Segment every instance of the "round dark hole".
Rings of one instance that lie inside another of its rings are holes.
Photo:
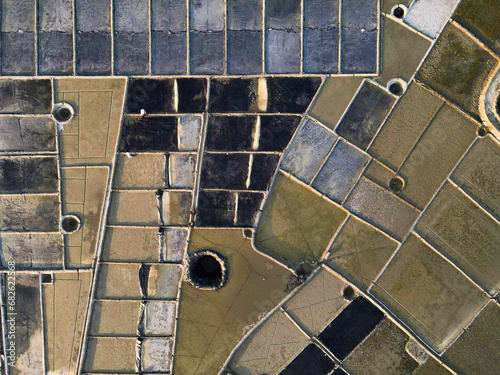
[[[189,259],[188,276],[193,285],[199,288],[208,288],[217,289],[223,286],[225,278],[224,262],[215,254],[208,252],[203,252],[199,254],[195,254]]]
[[[403,88],[402,85],[398,82],[394,82],[389,85],[389,90],[392,94],[400,96],[403,92]]]
[[[354,289],[350,286],[348,286],[344,288],[343,293],[343,297],[347,300],[353,300],[355,296],[355,292]]]
[[[56,107],[53,113],[55,119],[59,122],[63,122],[67,121],[71,119],[72,113],[70,109],[64,106],[59,106],[57,107]]]
[[[75,231],[79,228],[79,220],[72,216],[67,216],[62,219],[61,226],[64,231],[68,233],[71,233]]]
[[[488,133],[488,128],[485,126],[481,126],[478,130],[478,136],[483,137],[487,135]]]
[[[399,177],[395,177],[390,180],[389,185],[390,190],[394,191],[395,192],[399,192],[403,190],[404,185],[404,181]]]
[[[403,18],[405,13],[403,8],[398,6],[399,7],[394,8],[393,13],[394,17],[399,18],[399,19]]]
[[[496,105],[496,112],[499,117],[500,115],[500,95],[498,95]]]
[[[253,232],[249,229],[245,229],[244,232],[244,236],[247,238],[252,238],[253,236]]]

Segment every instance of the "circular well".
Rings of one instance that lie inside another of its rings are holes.
[[[356,294],[354,289],[350,286],[346,286],[343,291],[343,298],[347,300],[352,301],[354,298]]]
[[[399,4],[392,8],[391,12],[394,17],[398,19],[403,19],[406,14],[407,10],[407,8],[405,5]]]
[[[79,230],[81,225],[81,222],[79,218],[75,215],[66,215],[62,217],[60,224],[63,233],[68,234],[73,233]]]
[[[73,108],[70,104],[62,102],[56,104],[52,112],[54,119],[59,123],[64,123],[68,122],[72,119],[74,115],[74,110]]]
[[[396,176],[397,177],[394,177],[390,180],[389,185],[390,190],[394,192],[399,192],[403,190],[405,184],[404,180],[400,177]]]
[[[211,289],[215,290],[224,286],[227,281],[227,262],[221,255],[214,251],[208,250],[200,251],[190,256],[188,261],[187,276],[191,284],[195,287],[201,289]]]
[[[487,126],[482,126],[478,129],[477,133],[479,137],[483,137],[487,135],[489,132],[489,130]]]
[[[407,85],[405,81],[399,78],[395,78],[395,79],[390,80],[387,85],[387,88],[390,93],[397,96],[401,96],[406,90]]]

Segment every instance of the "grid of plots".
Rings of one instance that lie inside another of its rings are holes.
[[[264,74],[371,74],[377,72],[379,49],[379,0],[139,0],[1,0],[1,59],[0,74],[9,75],[250,75]]]

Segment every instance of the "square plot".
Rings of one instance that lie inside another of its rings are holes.
[[[250,111],[252,106],[256,102],[257,96],[257,80],[253,79],[239,78],[215,78],[210,80],[210,97],[209,110],[212,112],[230,112],[243,112]]]
[[[146,33],[123,33],[115,31],[114,38],[114,57],[115,73],[121,75],[147,74],[149,69],[149,35]]]
[[[369,160],[368,156],[357,149],[343,141],[339,141],[336,145],[319,172],[313,183],[313,187],[325,194],[330,198],[338,203],[342,202],[354,185]]]
[[[303,5],[304,19],[304,28],[313,29],[327,29],[336,28],[338,31],[338,26],[339,2],[335,0],[306,0]]]
[[[187,41],[186,32],[172,33],[168,31],[152,31],[151,35],[152,65],[152,73],[160,75],[179,74],[186,74],[187,70]]]
[[[170,154],[168,158],[169,165],[168,169],[169,173],[169,183],[170,187],[177,188],[194,188],[195,173],[197,158],[197,154],[186,154],[180,153],[178,154]]]
[[[249,226],[251,227],[255,225],[258,213],[261,205],[264,198],[264,194],[249,192],[238,192],[238,198],[236,219],[235,226]]]
[[[439,249],[442,253],[488,292],[493,295],[499,290],[500,286],[500,231],[500,224],[480,208],[473,200],[449,183],[446,183],[427,209],[422,218],[417,225],[417,232]]]
[[[282,152],[287,147],[301,120],[301,116],[286,116],[275,115],[271,116],[260,116],[260,132],[258,146],[258,151],[275,151]]]
[[[310,182],[331,150],[337,138],[334,134],[310,119],[298,133],[293,140],[282,162],[282,168],[308,183]]]
[[[259,30],[227,30],[227,69],[229,74],[258,74],[262,72],[262,43],[263,33]]]
[[[399,174],[405,181],[405,186],[401,194],[403,198],[418,208],[423,209],[430,201],[476,137],[477,131],[477,125],[470,119],[448,104],[444,104],[437,113],[416,144],[400,169]]]
[[[220,189],[245,189],[249,173],[249,160],[250,156],[247,154],[239,154],[233,153],[231,154],[205,154],[203,157],[203,164],[201,174],[201,188]]]
[[[116,190],[112,192],[109,210],[109,223],[112,224],[147,225],[159,225],[159,212],[156,195],[154,190]]]
[[[94,306],[92,313],[90,329],[90,335],[95,336],[134,336],[137,334],[138,324],[141,308],[141,301],[124,301],[102,300],[96,300]]]
[[[53,31],[51,32],[40,32],[38,35],[38,54],[39,74],[68,74],[73,72],[73,37],[72,33]]]
[[[261,30],[262,26],[262,14],[263,0],[235,0],[227,3],[227,28],[232,31],[239,30],[250,30],[254,31]]]
[[[316,345],[311,343],[286,366],[279,374],[282,375],[328,375],[335,366],[335,363]]]
[[[178,151],[177,142],[177,118],[173,117],[146,117],[146,118],[138,117],[125,117],[122,126],[121,137],[119,146],[119,150],[123,152],[153,152]]]
[[[477,140],[455,170],[451,178],[456,183],[472,197],[477,202],[484,207],[490,212],[500,221],[500,189],[497,188],[500,186],[500,144],[494,140],[492,136],[488,136]]]
[[[157,153],[155,154],[138,154],[130,158],[125,154],[121,153],[116,156],[116,166],[114,174],[113,188],[118,189],[145,188],[155,189],[156,188],[163,188],[166,184],[166,159],[164,154]]]
[[[463,373],[493,375],[497,372],[500,365],[500,361],[498,355],[498,348],[500,345],[500,307],[492,301],[481,312],[464,332],[452,345],[443,356],[444,360],[448,364],[458,373]]]
[[[162,300],[169,299],[176,299],[178,294],[182,275],[182,265],[178,264],[152,264],[149,273],[147,296],[150,299],[158,299]]]
[[[36,117],[31,118],[27,117],[10,116],[8,117],[0,117],[0,133],[2,137],[0,140],[0,151],[55,151],[55,142],[56,126],[54,120],[50,118]]]
[[[341,28],[341,64],[340,69],[341,73],[350,73],[354,74],[369,73],[375,73],[377,69],[378,51],[377,40],[378,34],[378,30],[354,30],[345,28]]]
[[[228,191],[207,191],[201,190],[199,195],[196,219],[196,225],[203,227],[225,227],[234,226],[236,210],[236,194]]]
[[[397,19],[386,17],[381,17],[383,33],[380,36],[380,45],[384,47],[380,50],[381,55],[380,59],[381,63],[379,74],[376,80],[384,86],[391,80],[396,77],[410,83],[410,81],[426,55],[432,43],[431,41],[407,27]],[[393,5],[398,5],[395,1]]]
[[[336,129],[337,133],[365,151],[375,135],[377,131],[384,121],[395,101],[394,97],[371,82],[365,81],[360,90],[354,98]]]
[[[413,81],[408,87],[404,95],[400,98],[381,129],[375,138],[368,151],[373,156],[387,166],[395,170],[399,169],[410,154],[414,147],[437,112],[443,104],[443,100],[417,83]]]
[[[102,255],[103,261],[141,262],[157,262],[160,256],[158,227],[114,227],[107,227],[103,246]]]
[[[111,73],[111,32],[76,32],[76,70],[78,74],[87,75],[107,75]]]
[[[178,146],[179,150],[184,151],[195,151],[198,149],[202,123],[202,117],[193,115],[187,115],[179,117],[178,130]]]
[[[148,0],[120,0],[118,1],[114,0],[113,2],[114,30],[121,33],[147,33],[149,20],[148,9]]]
[[[493,0],[465,0],[460,3],[455,12],[453,18],[466,28],[471,31],[484,43],[498,54],[500,53],[500,29],[497,22],[498,12],[498,8],[496,2]]]
[[[330,323],[333,317],[338,315],[349,303],[343,296],[343,291],[349,285],[335,274],[326,269],[320,271],[289,300],[285,303],[284,308],[287,312],[308,334],[317,335]]]
[[[265,67],[266,73],[299,73],[300,69],[300,51],[301,47],[300,38],[300,33],[292,31],[285,30],[267,29],[266,34],[265,49],[266,47],[265,58]]]
[[[8,268],[10,262],[16,262],[15,269],[32,269],[63,268],[63,242],[60,233],[28,233],[6,232],[0,232],[0,250],[1,264],[4,269]]]
[[[2,31],[34,31],[36,26],[34,21],[35,17],[35,2],[32,0],[2,0]]]
[[[341,119],[346,109],[358,90],[363,81],[363,77],[355,76],[336,76],[334,77],[326,78],[324,84],[318,94],[309,112],[311,116],[320,121],[328,127],[333,130]]]
[[[151,27],[153,32],[158,31],[176,33],[185,32],[187,27],[186,12],[186,1],[180,1],[158,0],[153,0],[151,3]]]
[[[161,336],[172,335],[175,333],[176,307],[176,301],[146,301],[144,315],[144,328],[146,336],[153,336],[157,335]]]
[[[183,260],[186,247],[188,239],[188,233],[186,229],[180,228],[165,228],[163,233],[164,247],[164,256],[166,261],[171,262],[180,262]]]
[[[308,345],[308,338],[283,311],[278,310],[263,324],[247,338],[234,354],[229,364],[230,369],[239,374],[258,374],[269,373],[276,374],[299,353]]]
[[[57,194],[45,195],[34,195],[30,194],[18,195],[7,194],[0,199],[0,230],[7,231],[37,232],[52,231],[59,231],[59,221],[60,217],[59,210],[59,198]]]
[[[304,42],[303,40],[304,55],[303,68],[305,73],[327,73],[332,74],[338,72],[338,59],[339,37],[338,29],[331,28],[329,29],[304,29]]]
[[[95,338],[89,338],[83,371],[88,373],[97,372],[118,372],[133,373],[135,370],[135,361],[137,338],[131,338],[97,337]]]
[[[205,112],[207,104],[207,95],[208,81],[204,78],[177,78],[176,80],[178,89],[178,113],[198,113]]]
[[[378,30],[378,20],[379,16],[377,6],[378,0],[364,0],[355,2],[346,2],[342,3],[341,12],[341,73],[376,73],[378,56],[377,57],[378,48],[377,44]]]
[[[1,59],[1,68],[2,74],[9,75],[35,75],[35,36],[33,32],[2,32],[1,49],[2,54]]]
[[[272,77],[267,79],[268,97],[268,105],[267,112],[272,113],[292,113],[303,114],[308,108],[318,89],[321,84],[321,78],[313,77]]]
[[[98,280],[96,292],[96,298],[116,299],[139,300],[142,298],[141,289],[141,285],[139,276],[140,272],[141,264],[123,263],[120,264],[112,263],[102,264],[99,270]]]
[[[84,0],[77,0],[75,3],[75,20],[77,35],[83,32],[87,33],[92,32],[108,33],[112,30],[110,29],[111,19],[111,2],[104,1]]]
[[[395,238],[400,240],[404,238],[410,230],[420,214],[418,210],[401,199],[391,192],[370,181],[362,176],[345,203],[346,208],[357,214],[366,220]]]
[[[392,255],[398,247],[398,243],[390,237],[367,224],[363,221],[351,215],[336,237],[329,251],[326,263],[336,271],[365,291],[370,287],[371,283],[375,281],[378,275]]]
[[[254,190],[267,190],[270,186],[272,178],[276,171],[280,159],[280,155],[274,154],[254,154],[253,157],[252,167],[250,176],[250,180],[249,189]]]
[[[189,0],[189,12],[190,10],[189,19],[190,23],[189,25],[191,30],[202,31],[220,31],[224,30],[224,24],[225,4],[224,0]]]
[[[447,99],[459,106],[479,120],[479,103],[483,101],[480,98],[489,76],[497,62],[496,58],[455,25],[449,22],[431,50],[417,73],[416,78]],[[436,2],[436,6],[440,6],[440,2]],[[446,0],[455,2],[457,0]]]
[[[41,2],[38,6],[38,27],[40,31],[55,31],[68,33],[72,33],[73,27],[73,8],[71,0],[48,0]]]
[[[188,191],[164,190],[162,197],[162,220],[164,225],[188,225],[190,218],[190,211],[192,204],[192,193]]]
[[[141,371],[158,373],[156,372],[169,372],[173,355],[173,340],[170,338],[146,338],[142,341],[141,350]]]
[[[161,79],[139,78],[129,80],[128,86],[125,112],[127,113],[140,114],[142,108],[149,114],[166,113],[170,113],[174,112],[174,79]]]
[[[326,251],[333,234],[343,222],[347,214],[341,207],[315,193],[312,189],[279,172],[278,172],[263,209],[255,236],[256,242],[261,250],[294,266],[298,265],[305,260],[309,262],[318,261]]]
[[[367,300],[363,297],[358,297],[353,301],[338,315],[331,322],[318,336],[318,337],[333,354],[341,360],[347,357],[357,345],[363,341],[370,333],[384,318],[384,314]]]
[[[0,157],[0,193],[58,193],[58,168],[57,159],[54,157]]]
[[[452,15],[459,1],[460,0],[416,0],[413,3],[405,17],[404,21],[411,26],[429,37],[434,39],[438,35],[442,28],[448,21]]]
[[[252,151],[258,118],[257,116],[212,116],[209,117],[205,145],[206,151]]]
[[[419,363],[407,353],[406,346],[409,341],[409,337],[391,321],[387,319],[382,322],[347,358],[343,362],[344,368],[352,374],[357,374],[361,373],[368,368],[374,373],[388,375],[414,374],[414,371],[419,367]]]
[[[301,0],[267,0],[265,10],[266,12],[265,17],[266,27],[283,30],[290,29],[298,33],[300,29],[301,5]]]
[[[190,70],[191,74],[222,74],[224,70],[224,50],[225,38],[224,31],[211,32],[195,31],[190,31],[190,41],[189,45],[190,51]]]
[[[415,235],[410,235],[371,290],[372,294],[389,308],[431,347],[438,352],[442,352],[469,323],[487,300],[486,295],[447,261],[429,247]]]

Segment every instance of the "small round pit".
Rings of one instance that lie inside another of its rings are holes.
[[[482,126],[478,129],[477,133],[479,137],[483,137],[487,135],[489,132],[489,130],[487,126]]]
[[[216,290],[221,288],[227,283],[228,273],[226,259],[216,252],[211,250],[203,250],[191,255],[188,259],[187,276],[190,283],[195,287],[201,289],[207,289]]]
[[[405,5],[399,4],[392,8],[391,12],[394,17],[398,19],[403,19],[405,16],[407,12],[407,8]]]
[[[397,176],[395,177],[394,177],[390,180],[389,185],[390,190],[394,192],[400,192],[403,190],[405,183],[403,179],[401,177]]]
[[[398,82],[394,82],[390,84],[388,89],[392,94],[400,96],[403,92],[403,89],[400,83]]]
[[[54,119],[59,123],[66,123],[70,121],[73,117],[74,115],[74,110],[73,108],[70,104],[62,102],[56,104],[52,112]]]
[[[356,294],[354,289],[350,286],[346,286],[343,291],[343,298],[347,300],[352,301],[355,297]]]
[[[79,218],[75,215],[66,215],[62,217],[60,224],[62,230],[64,234],[68,234],[73,233],[79,230],[81,225],[81,222]]]
[[[396,96],[400,96],[403,95],[406,90],[407,85],[405,81],[399,78],[395,78],[395,79],[390,80],[387,85],[387,88],[390,93]]]
[[[253,231],[250,229],[244,229],[243,233],[245,238],[249,238],[249,239],[253,237]]]

